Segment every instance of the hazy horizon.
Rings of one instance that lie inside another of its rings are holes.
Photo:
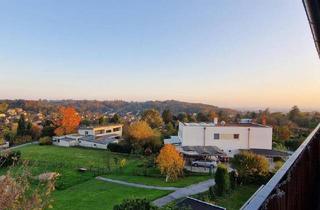
[[[73,0],[63,1],[45,1],[33,0],[25,2],[14,0],[0,2],[0,98],[14,99],[19,98],[38,100],[39,98],[58,99],[75,98],[73,99],[104,100],[111,99],[130,101],[165,100],[169,98],[181,101],[201,103],[236,109],[258,109],[287,110],[296,104],[303,110],[320,110],[320,73],[319,62],[305,12],[301,0],[285,1],[272,0],[260,2],[243,0],[231,1],[192,0],[187,2],[182,0],[168,1],[149,1],[145,0],[131,1],[99,1],[81,2]]]

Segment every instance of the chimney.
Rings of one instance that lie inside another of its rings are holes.
[[[218,123],[218,118],[216,116],[214,119],[214,124],[217,125]]]

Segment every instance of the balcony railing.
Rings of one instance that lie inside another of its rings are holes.
[[[240,210],[310,210],[320,210],[320,134],[320,123],[316,128],[307,138],[302,144],[286,162],[278,172],[271,178],[267,184],[259,189],[246,203]]]

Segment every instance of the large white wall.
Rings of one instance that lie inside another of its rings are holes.
[[[182,142],[182,146],[216,146],[221,149],[226,153],[231,156],[237,153],[239,149],[248,149],[253,148],[268,149],[272,149],[272,127],[261,127],[227,126],[193,126],[188,125],[186,126],[180,123],[179,126],[179,132],[181,132]],[[229,139],[221,139],[221,134],[230,134],[231,138]],[[214,133],[220,134],[220,139],[214,139]],[[239,134],[239,139],[234,139],[232,134]]]

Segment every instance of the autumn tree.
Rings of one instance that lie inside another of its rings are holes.
[[[144,140],[151,138],[154,136],[154,132],[150,126],[149,126],[147,122],[143,121],[139,121],[132,123],[128,128],[127,130],[127,134],[129,139],[141,141]]]
[[[6,103],[0,103],[0,113],[5,113],[6,112],[8,108],[8,104]]]
[[[153,109],[148,109],[143,112],[141,120],[145,121],[149,124],[151,128],[159,128],[163,123],[163,122],[162,118],[160,114],[157,110]]]
[[[81,118],[80,117],[79,115],[73,107],[61,107],[59,110],[59,120],[57,121],[57,125],[58,127],[54,130],[55,134],[59,136],[69,134],[75,132],[80,123]]]
[[[157,156],[156,161],[160,170],[162,174],[166,176],[166,183],[170,180],[175,180],[180,176],[183,174],[184,162],[183,156],[179,153],[173,145],[167,144],[160,150],[160,154]]]

